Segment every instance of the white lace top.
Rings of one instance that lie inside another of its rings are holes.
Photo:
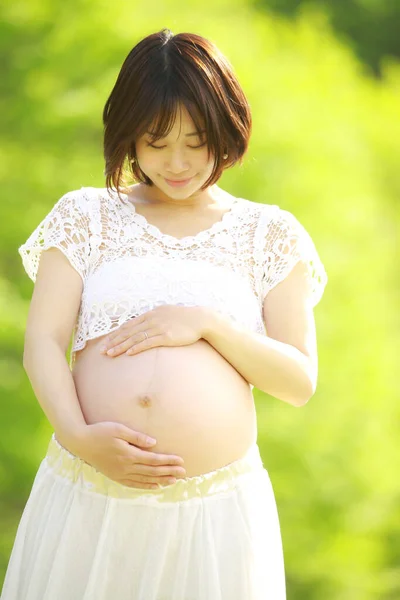
[[[327,282],[327,275],[310,236],[293,214],[275,205],[257,203],[241,198],[235,199],[230,211],[224,214],[222,219],[196,235],[179,238],[164,234],[135,210],[134,205],[123,193],[121,202],[116,192],[108,192],[106,188],[84,187],[64,194],[18,250],[27,274],[35,282],[41,252],[50,247],[58,247],[81,276],[83,283],[82,297],[73,336],[71,367],[75,358],[75,352],[85,347],[87,341],[103,335],[120,326],[127,320],[163,304],[207,306],[228,315],[250,330],[266,335],[263,317],[263,302],[268,292],[287,276],[297,262],[302,259],[308,267],[312,307],[319,302]]]

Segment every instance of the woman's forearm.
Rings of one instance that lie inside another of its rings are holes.
[[[53,428],[57,438],[61,444],[65,443],[72,452],[81,432],[87,424],[81,409],[74,382],[64,351],[53,338],[45,337],[39,337],[33,341],[25,344],[23,361],[23,365],[31,384],[36,397],[42,409]]]
[[[316,385],[316,369],[312,366],[310,359],[293,346],[248,330],[230,318],[215,311],[206,308],[200,313],[203,325],[202,337],[207,341],[250,383],[262,391],[295,406],[303,406],[314,393]]]

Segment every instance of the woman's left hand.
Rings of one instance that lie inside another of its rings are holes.
[[[205,311],[203,307],[194,306],[161,305],[139,316],[129,320],[116,330],[103,339],[100,350],[102,354],[115,357],[124,353],[128,355],[137,354],[144,350],[160,346],[182,346],[194,343],[202,337]],[[145,337],[144,332],[149,336]]]

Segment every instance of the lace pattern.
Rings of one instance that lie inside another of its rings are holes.
[[[270,289],[285,278],[299,259],[307,263],[312,289],[313,307],[320,299],[327,281],[327,276],[310,236],[293,215],[275,205],[259,204],[239,197],[221,220],[197,234],[179,239],[163,233],[136,211],[127,196],[122,194],[122,202],[114,191],[109,193],[106,189],[86,187],[69,192],[62,197],[19,249],[25,270],[31,279],[35,282],[41,251],[55,246],[61,250],[82,278],[83,284],[81,303],[75,326],[71,360],[72,365],[76,352],[84,348],[88,340],[99,337],[122,325],[125,321],[163,304],[196,305],[208,306],[229,316],[247,328],[258,333],[266,334],[263,318],[263,302]]]
[[[18,248],[25,269],[29,277],[35,282],[41,253],[51,247],[56,247],[66,256],[71,264],[80,275],[84,283],[88,271],[90,250],[89,237],[89,229],[90,217],[88,211],[87,197],[73,191],[65,194],[59,199],[48,214],[31,234],[25,243]]]
[[[293,214],[286,210],[280,208],[276,205],[271,205],[269,211],[264,211],[261,216],[258,230],[258,234],[261,239],[256,245],[256,251],[262,264],[261,293],[262,302],[264,301],[269,291],[286,278],[296,264],[301,261],[307,266],[307,273],[310,285],[310,304],[314,308],[321,298],[328,280],[327,274],[310,235]]]

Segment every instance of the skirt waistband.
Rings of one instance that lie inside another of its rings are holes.
[[[235,489],[237,484],[236,480],[238,476],[244,476],[255,471],[264,470],[263,464],[258,445],[255,443],[247,452],[245,456],[231,463],[216,470],[199,475],[182,479],[178,479],[175,483],[154,489],[140,488],[132,488],[119,483],[109,478],[79,457],[72,454],[57,441],[54,432],[51,437],[44,462],[56,474],[75,483],[86,490],[117,498],[136,499],[142,498],[157,503],[181,501],[223,493]]]

